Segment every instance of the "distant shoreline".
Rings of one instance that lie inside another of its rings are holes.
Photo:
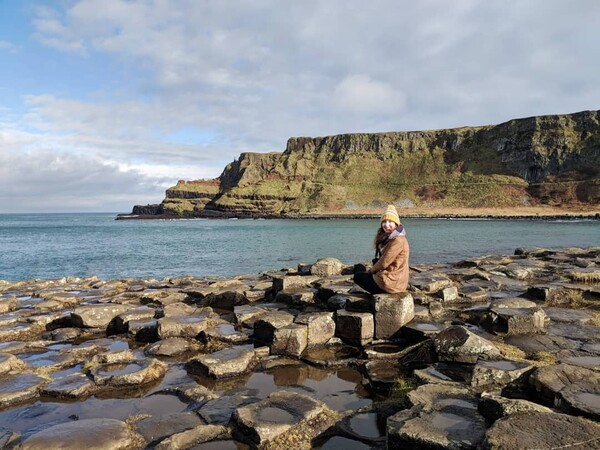
[[[591,208],[583,210],[551,207],[524,207],[520,208],[435,208],[428,209],[422,208],[414,208],[408,209],[398,208],[398,212],[401,218],[448,219],[489,219],[522,220],[600,220],[600,208]],[[117,214],[116,220],[152,220],[213,219],[307,219],[321,220],[342,219],[372,219],[379,218],[381,214],[381,208],[375,209],[370,208],[342,211],[314,213],[271,215],[249,214],[235,214],[223,212],[211,211],[196,216],[154,215]]]

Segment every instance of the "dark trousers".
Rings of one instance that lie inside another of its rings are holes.
[[[372,294],[380,294],[385,292],[375,283],[374,279],[372,274],[368,272],[358,272],[354,274],[353,280],[358,286]]]

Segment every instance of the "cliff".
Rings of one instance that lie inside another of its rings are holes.
[[[189,182],[182,181],[166,191],[166,197],[161,205],[136,206],[133,214],[156,214],[187,217],[226,216],[273,216],[330,213],[380,207],[390,202],[402,208],[464,207],[477,208],[500,208],[542,205],[592,205],[600,203],[600,111],[585,111],[573,114],[541,116],[512,120],[498,125],[426,131],[350,134],[312,138],[306,137],[290,138],[283,153],[243,153],[225,168],[218,179]]]

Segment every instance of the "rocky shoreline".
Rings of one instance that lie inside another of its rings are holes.
[[[0,281],[0,448],[192,449],[289,448],[406,448],[425,449],[600,448],[600,247],[555,249],[520,248],[512,255],[489,255],[453,263],[411,266],[410,290],[403,294],[370,296],[352,284],[352,272],[366,268],[367,263],[346,265],[332,257],[280,271],[224,278],[115,279],[69,278],[50,280]]]
[[[353,219],[377,219],[382,215],[379,213],[359,213],[287,214],[278,215],[268,214],[247,214],[219,212],[214,214],[200,214],[190,217],[167,214],[117,214],[114,220],[169,220],[204,219],[293,219],[316,220]],[[410,213],[402,212],[402,218],[437,219],[454,219],[507,220],[561,220],[565,221],[572,220],[600,220],[600,212],[595,212],[566,213],[562,214],[553,213],[549,214],[532,213],[520,214],[490,213]]]

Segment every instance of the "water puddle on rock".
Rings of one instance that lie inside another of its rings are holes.
[[[117,363],[103,366],[101,370],[98,371],[98,374],[102,376],[116,376],[129,374],[134,373],[139,371],[144,367],[140,364],[136,363]]]
[[[176,393],[199,384],[204,385],[222,399],[240,396],[252,402],[268,397],[271,393],[284,390],[300,393],[322,401],[331,409],[339,412],[372,406],[371,394],[363,385],[363,376],[358,370],[350,368],[322,368],[297,361],[292,365],[282,365],[226,380],[217,380],[199,377],[188,374],[184,363],[171,363],[168,370],[162,379],[153,385],[143,386],[141,390],[104,388],[93,396],[80,400],[60,400],[46,396],[0,411],[0,424],[10,424],[11,430],[21,433],[25,438],[36,432],[56,424],[77,420],[100,418],[109,418],[124,420],[137,415],[150,415],[158,418],[188,410],[193,403],[179,398]],[[353,420],[352,427],[357,435],[364,435],[370,438],[378,435],[375,416],[362,414]],[[139,363],[117,364],[101,369],[108,375],[132,373],[140,369]],[[263,411],[264,419],[276,422],[293,420],[284,411],[274,408]],[[248,448],[232,440],[225,440],[199,446],[197,448],[224,448],[240,449]],[[57,354],[55,350],[28,354],[28,364],[40,364]],[[99,339],[88,343],[121,350],[129,347],[126,341]],[[82,368],[81,364],[52,373],[51,378],[56,381],[81,372]],[[11,388],[23,389],[40,380],[23,376],[11,382]],[[226,422],[237,405],[227,412]]]
[[[433,412],[430,417],[431,423],[435,428],[443,430],[454,431],[464,430],[469,429],[473,423],[456,414],[444,412]]]
[[[23,361],[29,366],[35,368],[50,366],[57,363],[57,358],[59,355],[59,353],[55,351],[49,351],[45,352],[25,353],[18,356]]]
[[[278,367],[265,372],[253,373],[244,385],[245,389],[253,390],[254,395],[260,398],[265,398],[272,393],[281,390],[292,391],[307,395],[322,401],[330,408],[337,411],[343,411],[372,405],[369,392],[362,386],[362,376],[357,370],[346,368],[334,370],[305,365],[290,367]]]
[[[249,446],[232,440],[223,440],[221,441],[214,441],[195,445],[193,448],[195,450],[249,450],[250,448]]]
[[[361,442],[344,437],[340,436],[334,436],[320,446],[314,448],[324,450],[337,450],[341,449],[348,450],[365,450],[372,449],[372,446]]]
[[[507,371],[522,369],[530,365],[522,362],[512,361],[507,361],[497,360],[495,361],[481,361],[477,363],[484,367],[489,368]]]
[[[100,399],[92,396],[84,401],[76,402],[36,401],[35,403],[4,411],[0,411],[0,424],[10,424],[11,430],[21,433],[25,437],[55,424],[67,422],[71,420],[78,420],[100,418],[109,418],[121,420],[125,420],[132,416],[143,414],[148,414],[154,416],[168,415],[174,412],[183,412],[188,406],[173,395],[165,395],[157,394],[141,398],[129,399]]]
[[[257,414],[258,419],[262,421],[273,423],[293,423],[296,419],[293,415],[286,411],[282,409],[273,407],[268,407],[260,410]]]
[[[385,436],[386,432],[385,425],[385,421],[378,414],[372,413],[367,413],[363,414],[359,414],[351,418],[350,419],[348,424],[351,431],[360,436],[377,439]]]
[[[334,346],[330,346],[312,349],[308,349],[303,355],[302,359],[320,367],[331,367],[337,365],[347,365],[347,362],[360,356],[361,352],[360,350],[354,347],[343,345],[336,345]]]

